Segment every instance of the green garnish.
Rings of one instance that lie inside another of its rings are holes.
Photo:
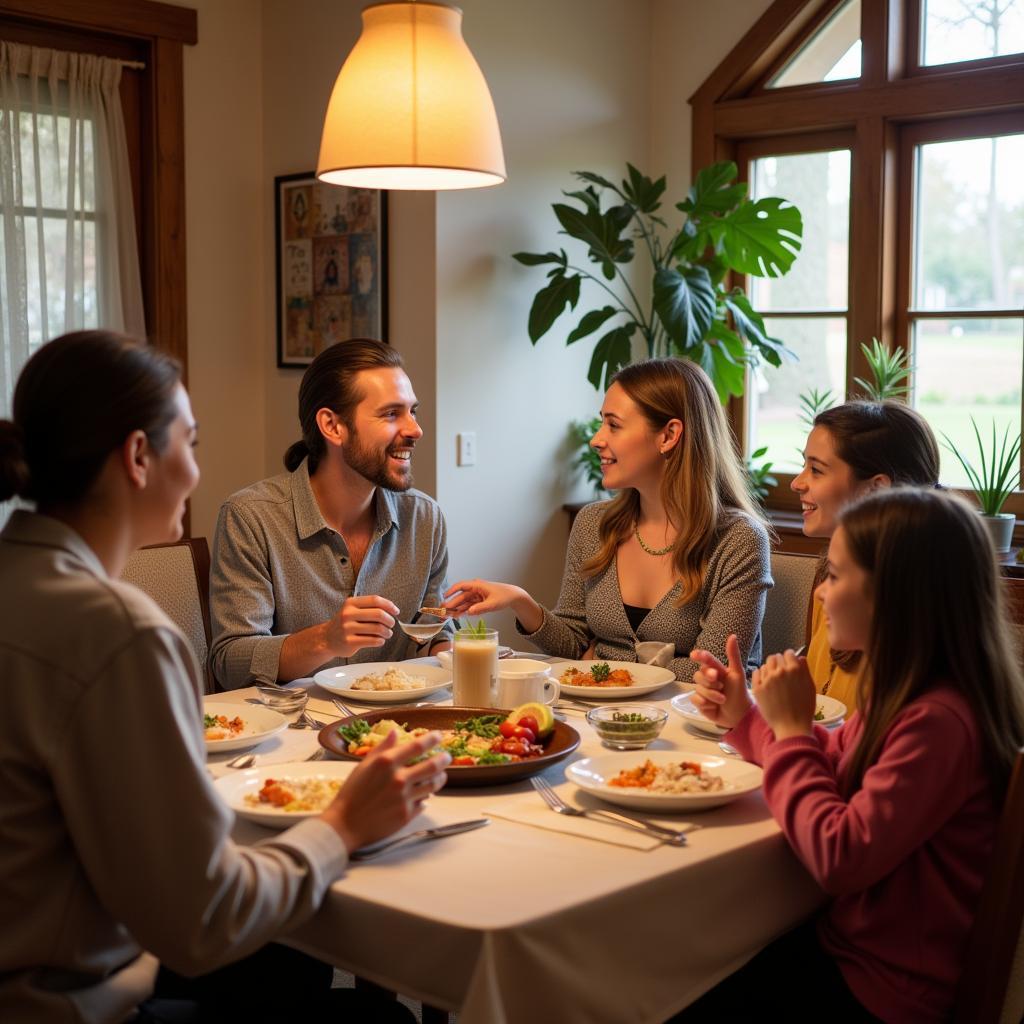
[[[511,756],[490,751],[486,751],[477,755],[477,765],[490,765],[503,764],[511,761]]]
[[[613,712],[612,722],[637,723],[650,721],[642,714],[637,712],[624,713],[619,712]]]
[[[476,624],[465,627],[465,631],[467,634],[475,637],[484,638],[488,630],[488,627],[483,619],[479,619]]]
[[[817,706],[813,719],[815,721],[820,721],[824,720],[825,716],[824,710],[823,706]]]
[[[608,663],[596,663],[591,669],[591,675],[595,682],[602,682],[608,679],[611,671]]]
[[[491,740],[500,734],[500,723],[505,720],[505,716],[499,715],[484,715],[461,721],[456,721],[453,726],[454,731],[464,731]]]
[[[204,714],[204,729],[216,727],[219,724],[217,716],[208,714]]]
[[[370,733],[370,725],[364,720],[358,719],[347,725],[339,726],[337,732],[349,743],[360,744],[361,738]]]

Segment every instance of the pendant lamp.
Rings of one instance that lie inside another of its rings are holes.
[[[507,177],[495,109],[485,79],[461,35],[462,10],[443,3],[415,0],[372,4],[362,11],[362,33],[339,72],[326,112],[316,176],[327,183],[366,188],[440,190],[484,187],[501,183]]]

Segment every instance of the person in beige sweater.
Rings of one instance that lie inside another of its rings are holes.
[[[159,959],[180,974],[200,974],[253,954],[315,912],[328,886],[344,872],[350,852],[403,826],[444,782],[445,754],[406,766],[439,742],[437,733],[399,748],[393,744],[358,767],[325,812],[251,848],[237,846],[230,837],[234,816],[215,793],[205,769],[199,667],[184,637],[147,596],[117,578],[133,548],[181,537],[185,501],[200,477],[193,455],[197,427],[175,363],[154,350],[106,331],[72,333],[46,344],[27,362],[15,390],[12,421],[0,420],[0,501],[16,495],[35,503],[36,511],[16,510],[0,535],[0,755],[4,784],[0,818],[0,1020],[33,1022],[163,1020],[151,996]],[[322,993],[268,979],[261,1008],[272,1014],[275,997],[294,1011],[332,1006],[329,969]],[[242,1019],[254,1004],[254,991],[225,991],[234,1008],[195,1006],[195,1019]],[[261,953],[261,971],[274,958]]]

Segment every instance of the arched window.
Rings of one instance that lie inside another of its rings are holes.
[[[929,420],[939,437],[945,434],[970,454],[974,447],[972,415],[985,435],[1008,426],[1012,438],[1021,430],[1024,341],[1024,0],[777,0],[692,97],[694,171],[718,159],[735,159],[753,191],[789,197],[805,214],[805,248],[788,278],[750,282],[754,303],[772,330],[800,355],[800,363],[750,372],[746,397],[732,409],[734,424],[748,451],[767,444],[780,480],[769,503],[780,510],[798,507],[788,485],[797,467],[806,429],[799,416],[801,395],[831,390],[837,402],[861,391],[855,379],[870,376],[861,345],[875,339],[908,352],[912,368],[909,399]],[[943,450],[943,481],[963,486],[967,480],[952,455]],[[1005,508],[1024,517],[1024,494],[1016,493]]]

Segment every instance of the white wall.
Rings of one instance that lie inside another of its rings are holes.
[[[439,497],[449,520],[453,576],[476,574],[518,581],[543,601],[555,600],[567,527],[561,503],[588,495],[566,464],[566,423],[595,412],[601,399],[584,379],[593,344],[563,345],[573,318],[558,323],[533,350],[525,333],[529,305],[544,276],[510,260],[512,251],[550,248],[559,239],[550,206],[572,182],[571,170],[588,169],[618,177],[628,159],[654,176],[668,170],[671,202],[678,201],[689,182],[689,109],[685,101],[771,0],[734,0],[714,8],[692,0],[463,0],[465,36],[489,81],[502,127],[509,181],[497,188],[456,193],[391,195],[390,229],[390,336],[405,358],[420,399],[426,434],[414,462],[417,485]],[[273,177],[314,168],[324,107],[340,64],[358,35],[362,0],[189,0],[199,13],[199,43],[185,54],[186,162],[190,382],[201,430],[204,477],[193,502],[193,532],[210,537],[220,503],[231,491],[279,469],[284,448],[297,437],[296,395],[301,371],[276,369]],[[455,434],[476,430],[480,457],[474,468],[455,467]]]
[[[448,518],[452,576],[475,575],[520,583],[546,604],[555,600],[564,560],[567,519],[560,506],[571,498],[588,498],[587,489],[575,481],[567,463],[567,422],[595,414],[602,399],[585,379],[593,344],[586,340],[567,349],[563,341],[580,316],[564,316],[533,350],[527,335],[527,317],[534,292],[545,282],[544,269],[520,267],[509,255],[518,250],[543,251],[564,244],[551,208],[563,189],[580,187],[570,172],[583,169],[621,177],[627,160],[646,165],[650,131],[648,4],[618,0],[521,0],[515,5],[493,0],[465,0],[464,35],[487,77],[500,121],[509,178],[505,185],[471,192],[439,194],[437,217],[438,314],[438,496]],[[455,434],[466,429],[477,432],[478,461],[475,467],[455,466]],[[597,302],[599,292],[585,290],[580,304]],[[511,618],[505,616],[499,626],[510,636]]]

